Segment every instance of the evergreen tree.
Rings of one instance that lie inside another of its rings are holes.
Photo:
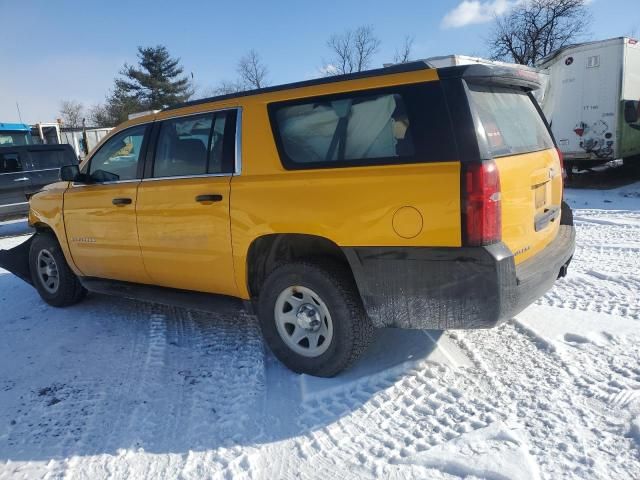
[[[115,79],[116,92],[120,91],[125,96],[135,98],[144,107],[148,109],[161,109],[188,100],[194,93],[188,77],[183,76],[184,68],[179,65],[180,59],[171,57],[165,46],[159,45],[155,47],[138,47],[138,55],[139,61],[137,67],[126,64],[120,72],[123,78]]]
[[[183,75],[184,70],[180,64],[180,59],[171,57],[166,47],[160,45],[155,47],[138,47],[138,66],[125,64],[120,72],[121,78],[116,78],[113,91],[109,93],[103,105],[96,105],[89,114],[93,124],[97,126],[114,126],[126,120],[131,113],[154,109],[161,109],[188,100],[193,94],[193,89],[188,77]]]

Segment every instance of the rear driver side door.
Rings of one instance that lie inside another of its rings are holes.
[[[232,257],[229,210],[231,177],[239,168],[236,158],[236,121],[240,114],[239,108],[169,119],[156,123],[157,137],[152,143],[155,151],[138,191],[137,216],[140,241],[145,266],[154,285],[204,292],[231,295],[237,295]]]

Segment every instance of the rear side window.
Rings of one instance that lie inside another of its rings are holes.
[[[29,151],[34,170],[55,169],[61,167],[64,163],[64,151],[60,150],[40,150],[36,151]]]
[[[161,124],[156,149],[153,173],[153,177],[159,178],[166,177],[229,173],[233,172],[233,155],[236,111],[224,111],[215,113],[165,120]]]
[[[436,81],[426,84],[403,86],[379,90],[309,98],[288,102],[270,104],[269,111],[276,142],[283,165],[289,169],[318,168],[331,168],[362,165],[389,164],[454,160],[456,156],[448,115],[440,87]]]
[[[492,156],[496,157],[513,155],[554,148],[553,140],[540,114],[529,95],[521,91],[502,87],[470,84],[469,86],[471,101],[478,115],[486,136],[489,149]]]
[[[18,153],[4,153],[0,155],[0,174],[7,173],[19,172],[23,170],[21,161]]]

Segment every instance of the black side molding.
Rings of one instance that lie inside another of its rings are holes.
[[[79,277],[80,282],[88,291],[131,299],[207,312],[226,314],[236,313],[244,307],[241,299],[227,296],[162,287],[121,281],[88,277]]]

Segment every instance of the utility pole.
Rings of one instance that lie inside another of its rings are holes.
[[[20,119],[20,123],[24,123],[22,119],[20,110],[18,102],[16,100],[16,105],[18,113],[19,119]]]

